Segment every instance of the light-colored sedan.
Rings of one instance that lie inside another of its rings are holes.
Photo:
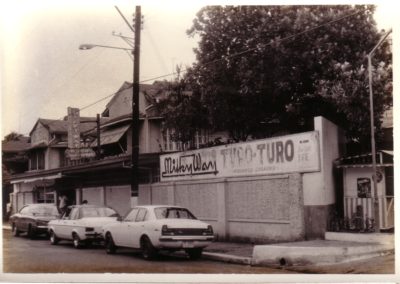
[[[48,228],[50,237],[50,241],[53,246],[61,240],[72,240],[75,248],[80,248],[85,245],[87,245],[94,241],[102,241],[103,239],[101,234],[102,230],[102,225],[112,222],[115,222],[119,216],[115,210],[109,207],[92,205],[76,205],[68,207],[68,209],[60,219],[50,221],[48,224]]]
[[[154,258],[159,250],[175,251],[180,250],[186,251],[190,258],[195,259],[201,257],[203,248],[209,245],[214,239],[212,226],[199,220],[187,209],[182,207],[165,205],[138,206],[134,208],[123,218],[119,218],[119,222],[110,223],[102,227],[105,241],[106,252],[110,254],[115,253],[118,247],[127,247],[140,249],[144,258],[149,259]]]

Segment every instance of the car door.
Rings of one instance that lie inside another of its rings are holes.
[[[30,210],[29,206],[25,206],[20,210],[18,218],[16,224],[18,229],[22,231],[27,231],[29,222],[29,218]]]
[[[143,208],[140,208],[134,222],[131,222],[128,226],[128,234],[130,237],[130,242],[132,247],[136,248],[140,248],[140,238],[145,231],[145,225],[147,213],[147,209]]]
[[[57,224],[55,226],[55,231],[56,235],[60,238],[67,239],[71,239],[72,237],[71,230],[72,232],[72,222],[73,222],[76,215],[79,214],[79,208],[72,208],[72,210],[71,211],[67,210],[64,214],[61,219],[57,220]]]
[[[113,238],[114,241],[117,246],[126,246],[130,247],[132,246],[129,241],[130,239],[129,234],[129,230],[128,230],[131,223],[135,222],[136,217],[139,210],[138,208],[133,208],[123,219],[121,222],[119,222],[112,227],[112,231],[111,231]]]

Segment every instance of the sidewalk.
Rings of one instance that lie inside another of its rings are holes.
[[[370,234],[326,233],[325,240],[317,240],[261,245],[255,245],[238,243],[220,242],[213,243],[204,250],[203,258],[240,264],[263,266],[290,266],[321,265],[343,263],[394,253],[394,234]]]

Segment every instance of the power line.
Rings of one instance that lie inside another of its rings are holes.
[[[346,15],[334,20],[329,21],[325,23],[318,25],[315,27],[304,30],[304,31],[293,34],[280,39],[278,39],[273,42],[263,44],[257,47],[251,48],[229,55],[225,56],[222,58],[216,59],[212,61],[204,63],[198,66],[207,66],[227,59],[228,58],[232,58],[246,54],[252,52],[261,48],[264,48],[272,45],[278,43],[292,39],[299,36],[340,21],[364,12],[369,9],[361,9],[363,10]],[[177,72],[173,72],[166,74],[162,75],[148,79],[140,81],[139,83],[144,83],[172,76],[177,74]],[[115,95],[117,93],[113,93],[102,98],[79,109],[81,111],[93,106],[102,101],[110,97]],[[190,67],[185,68],[181,68],[181,72],[187,71]]]

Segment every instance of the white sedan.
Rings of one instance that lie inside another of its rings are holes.
[[[109,207],[92,205],[73,205],[75,206],[70,206],[60,219],[53,220],[48,223],[48,229],[50,237],[50,241],[53,246],[61,240],[72,240],[75,248],[80,248],[85,245],[87,245],[94,241],[99,241],[103,240],[101,233],[102,231],[102,225],[112,222],[115,222],[119,216],[115,210]]]
[[[149,259],[154,258],[159,250],[166,250],[171,251],[184,250],[193,260],[201,257],[203,248],[209,245],[214,239],[212,226],[199,220],[187,209],[182,207],[165,205],[138,206],[134,208],[123,218],[118,218],[119,222],[110,223],[103,226],[103,234],[105,238],[105,242],[106,252],[110,254],[115,253],[118,247],[127,247],[140,249],[144,258]]]

